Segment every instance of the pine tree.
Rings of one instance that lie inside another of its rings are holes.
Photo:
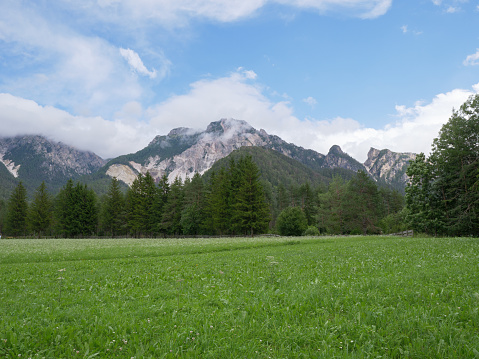
[[[346,207],[347,228],[349,232],[358,232],[364,235],[371,233],[376,233],[380,231],[377,225],[379,220],[379,209],[380,201],[377,186],[373,181],[364,171],[358,171],[356,175],[349,182],[347,188],[347,197],[348,199]]]
[[[311,187],[309,182],[304,183],[306,184],[301,185],[299,190],[301,197],[301,207],[306,217],[308,226],[315,225],[316,220],[315,219],[317,213],[314,193]]]
[[[231,232],[231,209],[230,205],[231,189],[231,178],[226,169],[223,167],[216,173],[212,173],[210,180],[207,184],[205,194],[205,208],[204,221],[202,226],[205,233],[223,235]]]
[[[181,215],[181,226],[184,234],[191,235],[196,235],[200,233],[203,220],[204,202],[204,186],[203,181],[199,173],[195,173],[195,174],[190,182],[184,184],[184,208]]]
[[[160,179],[157,189],[157,199],[153,205],[151,218],[154,223],[154,229],[155,233],[166,233],[166,229],[162,225],[162,219],[164,211],[164,207],[167,201],[170,188],[168,177],[165,173]]]
[[[96,195],[92,190],[88,189],[87,185],[78,183],[74,185],[73,180],[69,179],[66,184],[59,193],[57,197],[57,203],[55,212],[57,221],[57,229],[60,234],[68,238],[72,238],[84,236],[90,236],[96,233],[98,222],[98,215]]]
[[[414,229],[435,235],[440,234],[457,235],[477,235],[479,228],[479,146],[479,95],[473,95],[463,104],[458,111],[454,111],[450,119],[442,128],[434,142],[431,154],[428,159],[421,153],[409,167],[407,173],[411,180],[406,190],[406,201],[409,212],[408,218]]]
[[[53,200],[51,196],[48,192],[44,181],[38,188],[29,209],[28,222],[31,232],[40,236],[50,233],[53,221]]]
[[[176,177],[173,183],[171,184],[166,203],[165,202],[164,209],[162,219],[162,227],[165,228],[166,232],[170,234],[181,234],[181,217],[183,209],[183,185],[182,181],[180,177]]]
[[[264,191],[259,179],[259,169],[253,161],[251,156],[244,156],[238,161],[237,168],[238,179],[239,185],[235,195],[235,202],[232,209],[232,222],[235,229],[238,233],[254,235],[256,233],[263,233],[267,231],[270,218],[269,204],[266,201]]]
[[[319,209],[318,219],[320,228],[325,228],[327,232],[337,234],[344,234],[346,227],[346,205],[347,201],[346,194],[347,185],[342,177],[335,176],[329,185],[327,192],[319,195],[320,208]]]
[[[6,218],[5,227],[7,233],[12,236],[22,236],[26,235],[27,229],[27,223],[28,205],[27,200],[26,189],[20,181],[14,190],[11,195],[7,205],[7,214]]]
[[[110,183],[109,189],[103,200],[101,212],[101,216],[102,226],[105,232],[112,236],[116,236],[125,233],[126,212],[124,196],[120,188],[120,184],[117,178],[113,177]]]
[[[152,235],[157,232],[157,224],[158,216],[156,210],[157,202],[159,199],[159,191],[152,177],[148,171],[145,175],[139,174],[132,184],[127,193],[127,219],[128,227],[135,236]]]

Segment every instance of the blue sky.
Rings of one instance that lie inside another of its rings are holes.
[[[155,135],[166,134],[174,127],[189,127],[203,131],[210,122],[225,118],[240,119],[298,145],[325,153],[335,143],[362,162],[370,147],[405,152],[428,152],[433,139],[452,113],[471,95],[479,92],[479,0],[244,0],[236,2],[223,0],[60,0],[54,1],[0,0],[0,136],[36,133],[92,151],[106,158],[137,151],[147,145]]]

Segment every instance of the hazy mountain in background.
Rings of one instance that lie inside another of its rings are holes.
[[[257,130],[244,121],[229,119],[211,122],[204,132],[183,128],[172,129],[167,136],[156,136],[147,147],[135,153],[117,157],[107,162],[92,152],[81,151],[60,142],[51,141],[41,136],[20,136],[0,139],[0,196],[4,198],[21,179],[31,193],[44,180],[50,190],[57,191],[69,178],[80,179],[90,185],[98,192],[103,193],[111,177],[116,177],[128,185],[132,183],[138,173],[149,172],[157,180],[166,173],[171,182],[177,176],[183,179],[190,177],[196,172],[203,174],[218,161],[228,156],[234,151],[245,147],[265,149],[269,151],[249,151],[253,156],[260,157],[265,166],[268,162],[266,158],[280,166],[290,168],[291,181],[295,182],[304,178],[313,183],[317,180],[323,183],[335,173],[347,178],[353,173],[362,169],[377,181],[403,191],[407,180],[405,173],[409,161],[415,158],[415,153],[397,153],[387,150],[370,149],[366,163],[362,164],[341,150],[339,146],[332,146],[327,155],[286,142],[277,136],[268,134],[263,130]],[[278,177],[285,181],[287,171]]]

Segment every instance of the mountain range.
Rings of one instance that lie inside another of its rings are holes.
[[[143,149],[135,153],[123,155],[107,161],[92,152],[78,150],[66,144],[50,140],[42,136],[19,136],[0,139],[0,198],[4,197],[21,180],[31,192],[44,180],[50,190],[56,191],[70,178],[79,179],[97,189],[105,188],[111,177],[116,177],[129,186],[138,174],[149,172],[157,180],[166,173],[171,182],[177,176],[183,178],[192,177],[195,172],[204,174],[218,161],[243,148],[254,148],[253,158],[262,156],[260,152],[266,152],[275,157],[275,166],[291,167],[291,175],[308,180],[310,176],[326,179],[331,177],[334,171],[349,177],[355,171],[362,170],[370,175],[377,182],[403,191],[407,182],[406,169],[409,162],[415,158],[414,153],[397,153],[386,149],[380,150],[371,148],[365,163],[361,163],[351,157],[338,146],[332,146],[326,155],[286,142],[277,136],[268,134],[263,130],[257,130],[244,121],[229,119],[211,122],[203,132],[187,128],[177,128],[172,130],[165,136],[157,136]],[[261,170],[267,172],[262,166],[267,166],[268,161],[263,161]]]

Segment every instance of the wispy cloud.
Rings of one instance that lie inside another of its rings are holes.
[[[101,38],[81,35],[62,24],[47,19],[33,9],[26,11],[15,4],[17,2],[10,2],[9,11],[3,11],[0,15],[0,36],[11,55],[17,53],[22,57],[22,72],[13,78],[6,77],[0,87],[0,91],[21,94],[26,97],[35,99],[41,103],[52,104],[72,110],[79,114],[106,113],[115,107],[119,101],[127,102],[139,98],[143,90],[135,77],[124,62],[116,47]],[[15,57],[11,57],[9,61],[15,61]]]
[[[140,57],[134,50],[128,49],[120,48],[120,53],[123,58],[127,61],[131,68],[133,70],[139,74],[150,77],[152,79],[157,78],[157,70],[153,69],[151,71],[147,69]],[[169,61],[165,62],[165,67],[169,68]],[[165,69],[165,72],[169,70]]]
[[[463,62],[464,65],[467,66],[472,66],[479,65],[479,50],[478,48],[475,54],[468,55],[464,61]]]
[[[303,102],[307,104],[312,107],[313,107],[317,104],[317,100],[310,96],[308,97],[304,99],[303,98]]]
[[[244,0],[240,1],[220,0],[191,0],[187,1],[169,0],[158,1],[146,0],[84,0],[81,5],[81,10],[89,12],[93,15],[108,21],[120,21],[126,18],[133,18],[158,22],[166,26],[173,27],[184,26],[193,18],[203,18],[223,22],[231,22],[253,16],[266,5],[275,3],[290,7],[317,11],[321,13],[340,12],[359,18],[374,18],[384,15],[392,5],[392,0],[268,0]],[[69,6],[79,8],[78,3],[64,1]]]
[[[412,30],[409,29],[408,25],[405,25],[401,26],[401,31],[405,34],[410,33],[414,35],[421,35],[422,33],[422,31]]]

